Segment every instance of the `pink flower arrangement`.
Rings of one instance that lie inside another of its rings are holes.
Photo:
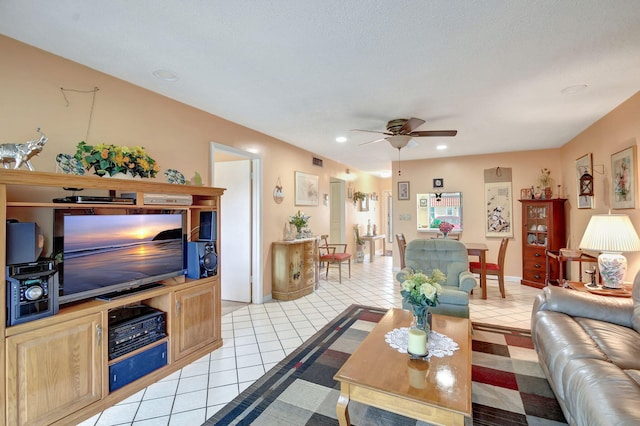
[[[445,221],[439,224],[439,229],[443,234],[447,234],[452,231],[455,226],[455,225]]]

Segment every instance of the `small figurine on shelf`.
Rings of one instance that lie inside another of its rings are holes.
[[[19,169],[23,164],[31,171],[35,170],[30,161],[31,158],[39,154],[42,150],[48,139],[44,133],[38,127],[37,132],[41,133],[39,140],[31,140],[24,143],[10,143],[0,144],[0,159],[2,162],[5,169],[8,169],[10,163],[15,163],[13,169]]]

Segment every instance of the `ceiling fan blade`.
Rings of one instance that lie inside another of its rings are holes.
[[[430,131],[420,131],[412,132],[408,135],[415,137],[448,137],[457,135],[457,130],[434,130]]]
[[[413,117],[407,120],[407,121],[398,132],[398,134],[410,134],[415,129],[419,127],[426,122],[424,120],[417,118]]]
[[[360,143],[359,146],[364,145],[375,143],[387,140],[383,138],[381,139],[379,139],[366,142]]]
[[[389,136],[393,135],[392,133],[380,131],[367,130],[357,129],[351,129],[350,131],[366,132],[371,133],[376,133],[385,135],[389,135]]]

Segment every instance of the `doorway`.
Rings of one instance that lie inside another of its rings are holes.
[[[333,243],[346,244],[346,228],[345,195],[345,181],[331,177],[330,182],[330,224],[329,241]]]
[[[231,147],[211,142],[210,149],[211,186],[225,188],[225,192],[221,199],[220,232],[219,260],[221,269],[221,296],[223,300],[251,303],[263,304],[263,273],[261,264],[262,232],[261,224],[262,212],[262,195],[260,190],[262,177],[261,160],[259,155]]]

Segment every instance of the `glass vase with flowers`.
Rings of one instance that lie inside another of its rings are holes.
[[[408,276],[406,280],[401,283],[402,288],[400,293],[405,303],[411,306],[414,319],[412,326],[427,331],[427,337],[431,328],[429,307],[438,305],[438,298],[442,291],[442,285],[446,280],[446,275],[438,269],[434,269],[430,275],[420,272],[416,272]]]
[[[445,221],[441,221],[439,225],[439,229],[443,234],[444,238],[447,238],[448,234],[452,231],[455,226],[454,224]]]

